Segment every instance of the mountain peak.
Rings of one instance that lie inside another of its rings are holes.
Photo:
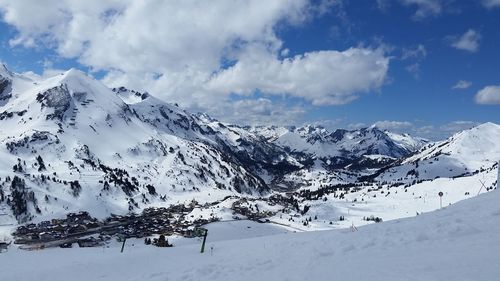
[[[62,76],[68,77],[77,76],[81,76],[88,77],[88,75],[84,72],[76,68],[71,68],[62,74],[64,75]]]
[[[498,141],[500,138],[500,126],[494,123],[488,122],[458,133],[444,141],[433,143],[425,147],[416,154],[405,160],[404,163],[408,163],[421,162],[420,166],[423,166],[422,163],[447,163],[454,162],[455,167],[446,171],[451,177],[479,169],[490,167],[493,163],[497,162],[500,154],[500,145]],[[437,174],[428,173],[427,176],[431,178]],[[439,168],[434,167],[432,171],[439,171]]]
[[[90,85],[101,84],[101,82],[100,82],[92,77],[91,77],[86,73],[80,70],[75,68],[72,68],[58,76],[62,84],[63,83],[73,84],[77,84],[81,85],[83,81],[86,85]]]
[[[6,65],[2,63],[0,66],[0,76],[8,77],[12,77],[13,75],[13,74],[8,68]]]
[[[500,125],[497,124],[492,122],[488,122],[481,124],[473,128],[480,130],[489,130],[491,129],[496,130],[500,129]]]
[[[491,139],[491,135],[492,136],[500,135],[500,125],[496,124],[492,122],[488,122],[481,124],[471,128],[457,133],[453,136],[451,137],[452,141],[454,138],[455,140],[469,138],[474,138]]]

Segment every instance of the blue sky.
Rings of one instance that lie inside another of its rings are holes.
[[[298,52],[308,51],[312,48],[323,49],[327,48],[342,49],[357,44],[371,44],[375,41],[379,40],[395,49],[390,54],[394,56],[389,71],[390,81],[377,92],[363,97],[352,103],[338,107],[323,107],[309,113],[310,118],[321,118],[326,115],[349,119],[355,122],[372,123],[378,120],[405,120],[427,124],[442,124],[459,120],[467,120],[481,122],[500,122],[500,107],[496,105],[479,105],[474,102],[474,95],[486,85],[500,84],[500,53],[497,48],[500,44],[500,34],[498,30],[500,23],[500,9],[486,9],[477,1],[460,1],[449,7],[451,11],[417,20],[412,19],[415,8],[393,3],[382,12],[373,1],[351,1],[345,5],[346,18],[340,20],[334,13],[296,31],[291,29],[286,30],[283,36],[287,45]],[[471,28],[481,34],[479,51],[471,52],[453,48],[448,40],[450,36],[461,35]],[[425,46],[426,55],[402,60],[403,50],[415,48],[419,45]],[[468,88],[461,90],[451,88],[460,80],[467,80],[473,84]],[[406,69],[417,62],[419,66],[418,77]]]
[[[291,1],[279,0],[272,6],[261,4],[242,6],[245,2],[214,1],[208,9],[214,9],[214,17],[198,4],[192,7],[172,2],[164,5],[158,2],[140,6],[132,2],[105,5],[96,0],[76,7],[61,0],[52,7],[37,7],[35,1],[19,4],[14,1],[0,1],[3,21],[0,25],[0,59],[16,72],[33,71],[43,76],[73,67],[86,71],[110,86],[123,85],[152,93],[167,101],[176,102],[191,110],[205,111],[223,120],[239,123],[284,125],[314,123],[333,128],[340,127],[354,128],[378,123],[380,127],[398,131],[405,131],[431,138],[440,138],[480,122],[500,122],[500,53],[497,48],[500,44],[500,1],[493,0],[477,1],[429,0]],[[194,23],[156,18],[151,9],[164,9],[175,16],[187,11]],[[30,8],[37,9],[43,16],[31,18],[28,14]],[[225,22],[218,15],[223,12],[229,13]],[[137,21],[142,12],[150,17]],[[347,49],[355,49],[354,55],[346,54]]]

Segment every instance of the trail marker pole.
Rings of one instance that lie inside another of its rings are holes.
[[[123,253],[126,240],[126,238],[124,238],[123,241],[121,249],[121,253]]]
[[[440,209],[442,209],[442,202],[443,192],[440,191],[438,194],[440,198]]]
[[[208,232],[208,229],[205,229],[205,233],[204,233],[202,245],[200,253],[204,253],[206,240]]]

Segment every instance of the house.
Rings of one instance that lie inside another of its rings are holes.
[[[102,241],[99,240],[92,237],[91,238],[79,239],[77,242],[80,248],[87,247],[95,247],[100,246],[102,245]]]
[[[87,228],[83,225],[77,225],[75,226],[71,226],[67,231],[68,234],[71,234],[83,232],[87,230]]]
[[[19,236],[21,235],[25,235],[31,232],[31,231],[28,227],[24,226],[19,226],[21,227],[18,227],[15,233],[15,235]]]
[[[57,225],[63,223],[63,220],[59,219],[52,219],[51,222],[52,225]]]
[[[50,240],[54,240],[54,238],[55,238],[53,234],[49,232],[40,232],[39,235],[39,239],[42,240],[48,241]]]
[[[38,227],[43,228],[49,227],[51,224],[51,222],[49,221],[43,221],[39,223],[38,226]]]
[[[8,247],[11,243],[11,242],[8,243],[4,242],[0,242],[0,253],[6,251],[7,251]]]
[[[72,248],[73,243],[69,242],[71,243],[64,243],[58,246],[61,248]]]

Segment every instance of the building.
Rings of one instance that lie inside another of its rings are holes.
[[[81,239],[80,238],[77,242],[77,243],[80,248],[87,247],[97,247],[102,245],[102,241],[99,240],[92,237],[89,238]]]

